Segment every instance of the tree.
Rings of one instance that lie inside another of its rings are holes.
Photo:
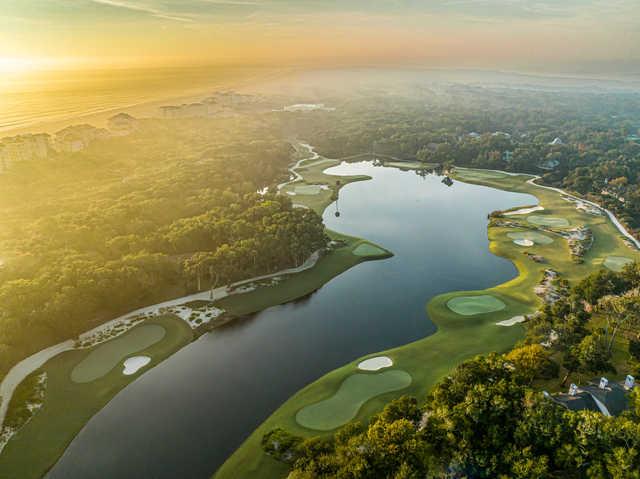
[[[522,378],[524,384],[531,384],[535,378],[541,378],[548,379],[557,376],[559,368],[555,362],[551,361],[549,353],[539,344],[533,344],[514,349],[505,356],[506,360],[513,364],[515,368],[515,373]]]
[[[640,289],[633,289],[620,296],[609,295],[602,298],[598,301],[598,309],[603,315],[606,321],[606,327],[604,333],[605,346],[608,353],[611,353],[612,348],[617,335],[621,328],[637,326],[640,322]]]

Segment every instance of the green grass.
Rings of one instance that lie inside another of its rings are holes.
[[[102,377],[118,365],[128,356],[145,349],[162,340],[166,333],[165,329],[157,324],[146,324],[135,328],[119,337],[99,345],[92,350],[90,354],[75,366],[71,373],[71,381],[78,383],[90,382]]]
[[[566,218],[558,217],[551,217],[543,215],[531,215],[527,217],[527,221],[532,224],[539,226],[558,227],[567,227],[571,224]]]
[[[301,186],[295,186],[295,193],[298,195],[316,195],[320,193],[323,189],[322,186],[324,185],[303,185]]]
[[[553,243],[554,239],[551,237],[536,231],[519,231],[517,232],[513,232],[507,233],[507,236],[513,240],[529,240],[534,242],[535,244],[546,245]]]
[[[532,177],[526,175],[510,176],[472,170],[458,170],[455,178],[469,182],[511,191],[534,194],[550,216],[564,218],[571,224],[588,226],[594,234],[594,242],[581,265],[572,261],[567,241],[558,237],[551,243],[535,245],[535,252],[545,258],[546,263],[533,262],[508,236],[514,228],[490,227],[488,232],[491,252],[512,261],[518,270],[518,276],[508,282],[486,290],[451,292],[433,298],[426,307],[428,315],[438,328],[435,334],[417,341],[391,350],[369,354],[389,356],[394,362],[394,366],[407,372],[413,379],[411,385],[401,391],[382,394],[365,402],[354,418],[365,422],[391,400],[405,394],[410,394],[423,399],[429,389],[460,363],[479,354],[508,351],[525,333],[521,323],[510,327],[496,326],[497,322],[534,312],[541,303],[532,290],[541,280],[545,269],[552,267],[570,282],[578,281],[602,266],[606,257],[611,255],[628,256],[640,261],[640,254],[626,246],[619,233],[607,218],[588,215],[577,210],[574,204],[564,201],[558,193],[533,186],[525,182]],[[223,465],[215,475],[216,479],[246,478],[267,479],[286,477],[288,467],[263,454],[260,444],[263,435],[276,427],[281,427],[294,434],[307,437],[319,434],[300,426],[295,419],[297,413],[303,408],[334,396],[346,378],[352,375],[363,357],[331,372],[299,391],[274,412]],[[503,310],[474,316],[460,316],[449,309],[446,304],[456,297],[487,295],[495,296],[507,306]],[[523,229],[532,230],[526,219],[513,216],[508,220],[521,223]],[[329,435],[331,430],[320,434]]]
[[[456,175],[459,179],[464,180],[482,181],[488,179],[499,179],[507,177],[508,175],[497,171],[483,170],[457,169]]]
[[[91,417],[103,407],[117,393],[128,384],[140,376],[141,372],[128,376],[122,375],[122,367],[118,364],[102,377],[87,383],[76,383],[71,380],[71,371],[101,345],[88,350],[75,350],[62,353],[46,363],[39,372],[45,371],[47,375],[47,389],[43,407],[9,442],[0,456],[0,478],[39,479],[57,460],[75,436]],[[193,332],[185,322],[172,316],[165,316],[148,320],[124,334],[131,334],[138,328],[143,328],[147,325],[157,325],[165,329],[167,333],[163,339],[139,352],[152,358],[150,367],[154,366],[193,340]]]
[[[362,242],[352,250],[353,254],[360,257],[368,257],[375,256],[373,257],[384,255],[387,251],[371,243],[367,242]]]
[[[382,394],[403,389],[411,385],[412,379],[407,372],[400,370],[392,370],[375,374],[367,374],[357,373],[347,377],[334,395],[317,403],[306,406],[297,413],[296,420],[300,425],[309,429],[320,431],[332,430],[345,424],[355,417],[362,405],[370,399]]]
[[[484,314],[503,310],[506,306],[501,300],[490,295],[480,295],[476,296],[465,296],[455,297],[447,302],[447,307],[454,312],[460,315],[469,316],[480,314]]]
[[[618,272],[622,271],[626,265],[633,262],[633,259],[628,257],[618,256],[608,256],[603,260],[603,265],[607,268],[613,271]]]
[[[321,258],[313,268],[291,275],[285,276],[283,280],[273,286],[259,288],[246,293],[228,296],[216,302],[216,306],[234,315],[241,316],[261,311],[272,306],[289,302],[312,293],[329,281],[343,272],[364,261],[375,260],[391,257],[392,253],[371,243],[361,239],[340,234],[332,231],[328,231],[329,236],[334,240],[339,240],[344,244]],[[363,255],[362,251],[367,251],[368,255]],[[359,250],[359,254],[355,254],[355,250]]]
[[[284,186],[281,190],[283,194],[296,193],[296,195],[289,195],[294,205],[300,205],[312,209],[321,215],[326,207],[334,201],[337,194],[342,187],[352,182],[369,180],[371,177],[364,175],[358,175],[342,176],[325,174],[324,171],[331,167],[339,165],[341,162],[337,160],[323,159],[304,164],[296,170],[304,179]],[[320,185],[326,185],[328,189],[321,189]],[[311,191],[315,193],[308,193]]]

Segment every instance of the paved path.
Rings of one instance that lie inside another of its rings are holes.
[[[317,250],[300,266],[279,271],[275,273],[254,277],[212,290],[205,291],[144,307],[127,313],[79,335],[80,341],[88,339],[96,334],[110,329],[122,321],[139,315],[151,313],[156,314],[162,309],[181,305],[195,300],[216,301],[233,294],[237,294],[242,291],[235,292],[232,290],[246,284],[276,277],[298,273],[311,268],[316,264],[321,255],[321,250]],[[30,374],[41,367],[49,360],[63,352],[74,349],[75,340],[68,340],[43,350],[23,360],[14,366],[5,377],[0,385],[0,431],[4,422],[10,400],[17,386]]]

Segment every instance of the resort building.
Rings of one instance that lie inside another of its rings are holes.
[[[208,112],[208,107],[203,103],[194,103],[178,105],[169,105],[160,107],[163,118],[172,119],[178,118],[199,117],[207,116]]]
[[[118,113],[118,114],[108,119],[108,128],[111,134],[117,136],[126,136],[130,134],[138,128],[138,120],[132,116],[126,113]]]
[[[49,155],[51,151],[51,137],[47,134],[27,134],[10,137],[0,138],[0,172],[8,168],[15,162],[26,161],[37,159],[46,159]]]
[[[107,138],[110,135],[106,129],[98,128],[88,124],[72,125],[56,133],[55,144],[57,150],[64,152],[76,152],[81,151],[88,147],[91,143],[97,139]]]
[[[575,384],[571,384],[570,388],[568,393],[557,394],[551,395],[546,392],[544,393],[549,399],[571,411],[590,410],[600,412],[606,416],[617,416],[629,407],[629,395],[635,386],[635,377],[628,375],[623,383],[609,382],[607,378],[603,377],[597,382],[594,380],[585,386],[579,387]]]

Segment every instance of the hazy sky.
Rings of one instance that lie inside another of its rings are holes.
[[[640,3],[636,0],[251,0],[0,0],[0,70],[29,64],[42,65],[88,63],[95,65],[131,64],[146,65],[206,63],[416,64],[431,66],[566,70],[585,69],[595,71],[622,69],[640,71]]]

